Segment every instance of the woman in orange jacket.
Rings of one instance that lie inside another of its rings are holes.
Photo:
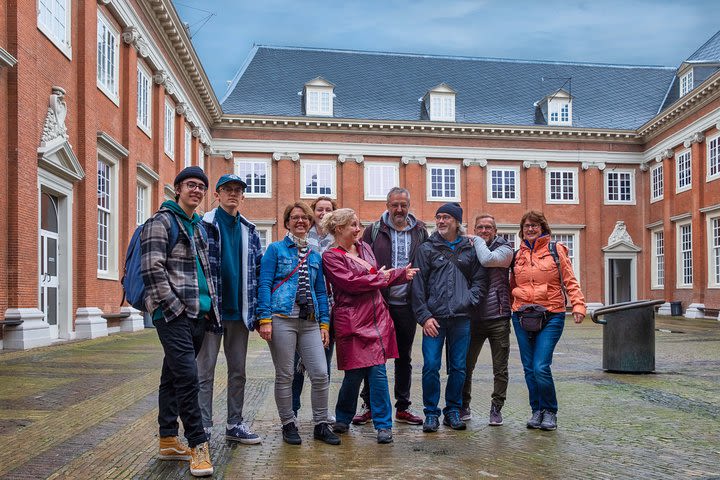
[[[527,423],[528,428],[547,430],[555,430],[557,426],[557,397],[551,371],[553,352],[564,328],[566,311],[566,296],[572,305],[572,315],[575,323],[582,323],[586,313],[585,300],[573,271],[566,247],[562,244],[556,244],[559,267],[550,249],[551,231],[546,219],[541,212],[531,211],[523,215],[520,225],[521,245],[516,254],[511,272],[511,286],[513,298],[512,321],[521,356],[532,414]]]

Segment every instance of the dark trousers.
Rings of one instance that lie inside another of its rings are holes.
[[[472,375],[484,342],[488,340],[490,345],[492,361],[494,381],[492,397],[492,403],[501,409],[505,402],[508,384],[508,365],[510,342],[510,318],[502,318],[488,321],[475,319],[471,320],[471,333],[470,344],[466,360],[466,374],[462,396],[462,402],[463,408],[469,408],[471,399]]]
[[[202,345],[205,333],[206,320],[189,319],[184,314],[170,322],[166,322],[164,318],[153,321],[164,352],[164,356],[158,397],[159,411],[158,415],[159,433],[161,437],[178,435],[178,415],[182,422],[188,444],[191,448],[208,441],[202,424],[202,417],[198,399],[199,385],[196,357]]]
[[[389,307],[389,311],[395,327],[399,356],[394,363],[395,382],[394,389],[394,395],[396,400],[395,407],[398,411],[403,411],[408,409],[411,405],[410,396],[412,369],[412,360],[411,356],[414,339],[416,333],[417,325],[414,314],[410,305],[391,305]],[[367,377],[360,395],[365,405],[370,407],[370,397]]]

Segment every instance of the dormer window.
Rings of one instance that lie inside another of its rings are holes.
[[[572,125],[572,96],[566,90],[561,89],[546,97],[536,105],[539,106],[548,125]]]
[[[455,122],[455,101],[456,93],[449,85],[442,83],[427,92],[424,98],[430,121],[444,121]]]
[[[680,93],[679,91],[680,97],[685,95],[690,92],[693,88],[693,70],[691,67],[687,72],[680,77]]]
[[[317,77],[304,85],[305,114],[309,116],[333,116],[334,85],[321,77]]]

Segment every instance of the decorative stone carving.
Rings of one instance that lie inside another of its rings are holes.
[[[113,1],[111,0],[97,0],[97,3],[101,5],[108,5]]]
[[[153,80],[156,84],[161,85],[165,84],[167,80],[168,81],[169,77],[167,73],[163,70],[158,70],[153,76]]]
[[[659,163],[666,159],[668,159],[673,158],[674,154],[673,150],[669,148],[665,149],[661,152],[655,157],[655,161]]]
[[[122,34],[122,38],[125,44],[134,44],[137,40],[141,38],[140,32],[137,28],[133,26],[129,26],[124,29]]]
[[[41,139],[41,147],[44,147],[58,139],[65,142],[68,138],[67,130],[65,122],[67,113],[67,107],[64,98],[65,94],[65,90],[58,86],[53,86],[51,94],[49,98],[49,104],[43,128]]]
[[[201,134],[201,128],[199,127],[193,127],[191,131],[191,135],[195,138],[199,138]]]
[[[299,153],[293,152],[275,152],[272,157],[274,161],[286,160],[290,160],[294,162],[298,161],[300,157]]]
[[[522,166],[526,169],[532,168],[533,167],[537,167],[543,170],[547,168],[547,162],[545,161],[540,161],[534,160],[536,161],[524,161]]]
[[[212,150],[211,146],[207,145],[205,147],[204,145],[203,151],[206,156],[208,156],[212,155]]]
[[[640,164],[640,167],[639,167],[642,172],[646,172],[650,169],[649,168],[648,164],[644,162],[645,163]]]
[[[606,164],[603,162],[582,162],[581,167],[583,170],[587,170],[591,168],[596,168],[601,171],[602,171],[606,168]]]
[[[364,160],[364,156],[362,155],[350,154],[339,154],[338,157],[338,162],[342,164],[349,160],[354,160],[357,164],[361,164]]]
[[[463,166],[467,167],[474,166],[478,166],[483,168],[487,166],[488,162],[487,159],[479,158],[464,158],[463,161]]]
[[[150,47],[143,37],[141,37],[133,44],[141,58],[146,58],[150,55]]]
[[[631,245],[635,245],[630,235],[627,231],[624,221],[617,221],[613,231],[609,237],[608,242],[608,247],[619,243],[626,243]]]
[[[684,147],[689,148],[692,144],[696,143],[700,143],[704,141],[705,137],[703,133],[701,132],[696,132],[686,139],[683,143]]]
[[[176,91],[175,89],[176,89],[175,85],[171,80],[167,79],[165,82],[165,88],[168,95],[174,95]]]
[[[184,115],[188,113],[189,112],[189,108],[187,104],[183,102],[181,102],[176,105],[176,113],[179,115]]]
[[[420,165],[424,165],[428,162],[427,161],[426,157],[422,156],[404,156],[401,158],[401,162],[405,165],[407,165],[411,163],[416,163]]]

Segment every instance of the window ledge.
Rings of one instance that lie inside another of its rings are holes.
[[[107,272],[98,271],[97,274],[97,278],[103,280],[115,280],[115,281],[119,280],[119,275],[117,271]]]
[[[38,28],[53,44],[56,47],[70,60],[72,60],[72,50],[71,46],[64,42],[54,37],[42,24],[38,23]]]
[[[119,97],[117,93],[113,93],[108,90],[107,89],[103,84],[98,82],[97,85],[98,89],[109,99],[117,106],[119,107],[120,106],[119,101]]]

